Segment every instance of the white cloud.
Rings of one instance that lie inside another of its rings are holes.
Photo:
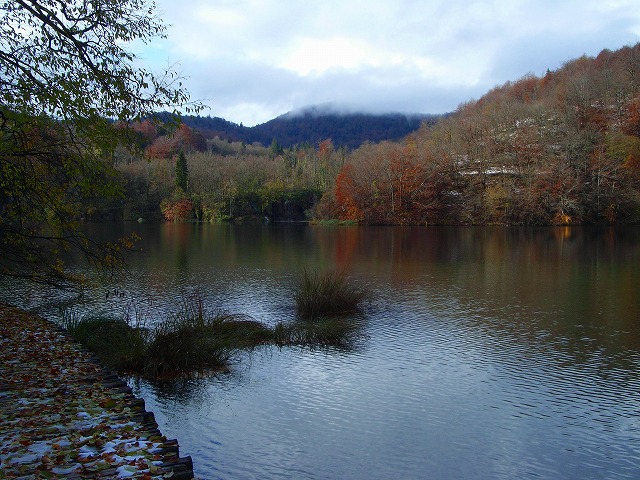
[[[319,75],[329,70],[339,69],[356,70],[364,66],[379,66],[385,62],[384,53],[376,51],[366,43],[356,38],[344,37],[315,38],[302,38],[293,40],[291,50],[281,61],[278,66],[304,76],[311,74]]]
[[[159,8],[169,28],[169,40],[152,43],[140,56],[162,68],[168,61],[180,62],[180,69],[189,79],[187,84],[194,97],[206,99],[212,108],[210,114],[248,125],[263,122],[294,108],[329,102],[372,111],[415,111],[429,113],[452,111],[459,104],[482,94],[494,86],[530,73],[541,74],[583,54],[594,55],[604,48],[614,49],[640,41],[640,13],[635,0],[523,0],[319,0],[197,0],[186,2],[158,0]]]

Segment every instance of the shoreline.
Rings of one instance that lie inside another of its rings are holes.
[[[36,315],[5,304],[0,305],[0,475],[8,479],[33,475],[37,478],[126,478],[190,480],[194,477],[191,457],[180,457],[178,442],[162,436],[152,412],[146,412],[144,400],[134,396],[129,386],[114,373],[100,364],[99,360],[76,343],[58,326]]]

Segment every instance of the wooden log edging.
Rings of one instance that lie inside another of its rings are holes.
[[[159,468],[163,470],[164,474],[172,474],[171,479],[180,480],[190,480],[194,478],[192,458],[190,456],[180,457],[178,439],[169,440],[161,433],[153,412],[146,410],[144,399],[135,396],[127,383],[115,372],[105,367],[97,356],[80,345],[76,343],[66,330],[59,325],[51,323],[52,328],[57,330],[75,344],[79,350],[84,351],[88,360],[94,363],[99,370],[94,380],[100,382],[113,395],[123,394],[125,404],[131,411],[130,420],[141,425],[140,431],[152,437],[159,437],[163,439],[159,452],[162,458]],[[105,478],[110,478],[113,472],[109,471]],[[123,421],[127,418],[121,417],[114,420]]]
[[[180,457],[178,440],[169,440],[161,434],[153,413],[146,410],[144,400],[135,396],[129,386],[116,374],[102,365],[99,359],[76,344],[64,330],[40,317],[6,305],[0,305],[0,473],[7,479],[32,475],[68,479],[125,477],[160,479],[168,476],[177,480],[188,480],[194,478],[192,457]]]
[[[158,466],[166,473],[172,473],[171,478],[177,480],[190,480],[194,478],[192,458],[190,456],[180,457],[178,439],[168,439],[162,434],[156,421],[154,413],[146,410],[144,399],[135,396],[130,386],[115,373],[103,367],[99,359],[92,355],[91,360],[95,362],[97,366],[102,368],[102,383],[106,389],[114,395],[123,394],[125,406],[131,410],[130,420],[141,425],[139,432],[145,433],[151,437],[160,437],[164,440],[158,448],[162,459]],[[125,416],[114,419],[124,421]]]

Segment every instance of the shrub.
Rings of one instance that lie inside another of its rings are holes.
[[[160,208],[165,220],[173,222],[188,221],[193,219],[194,206],[190,199],[186,198],[181,198],[174,201],[174,200],[165,199],[161,201]]]

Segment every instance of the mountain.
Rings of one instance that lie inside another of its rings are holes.
[[[433,124],[441,117],[437,115],[391,113],[387,114],[343,113],[331,108],[316,106],[293,112],[289,112],[265,123],[251,127],[245,127],[217,117],[184,116],[182,120],[184,124],[198,131],[208,138],[218,137],[233,141],[242,141],[248,144],[256,142],[268,147],[275,139],[279,145],[286,148],[303,144],[317,145],[320,141],[330,138],[337,147],[343,146],[351,149],[356,148],[367,141],[375,143],[385,140],[398,140],[417,130],[423,122]]]

